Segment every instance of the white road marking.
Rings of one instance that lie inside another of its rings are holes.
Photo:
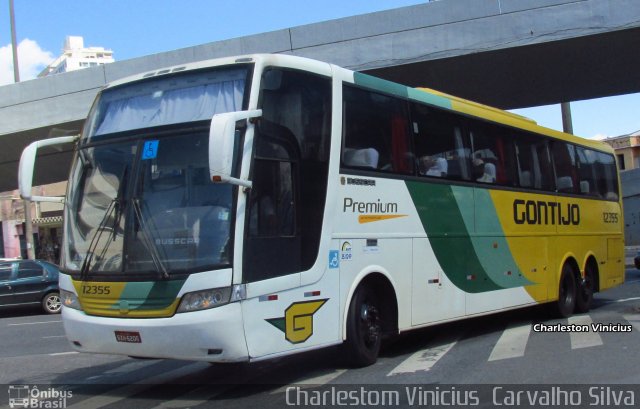
[[[63,335],[60,335],[56,336],[46,336],[42,337],[43,339],[60,338],[64,338],[67,336]]]
[[[112,375],[122,373],[129,373],[139,369],[146,366],[155,361],[151,360],[144,360],[134,359],[130,358],[132,362],[128,362],[123,365],[107,371],[103,372],[103,375]]]
[[[633,325],[634,328],[638,331],[640,331],[640,314],[633,314],[629,315],[623,315],[623,318]]]
[[[34,325],[43,324],[60,323],[63,321],[59,320],[57,321],[49,321],[37,322],[19,323],[8,324],[8,326],[15,326]]]
[[[531,330],[531,322],[524,325],[511,326],[504,331],[493,349],[488,361],[493,361],[512,358],[522,357],[524,354]]]
[[[211,391],[218,385],[204,385],[179,396],[171,400],[163,402],[151,409],[168,409],[191,408],[198,406],[214,398],[225,390]]]
[[[142,368],[143,367],[149,365],[150,362],[147,360],[141,360],[131,359],[131,361],[113,369],[106,371],[99,375],[93,376],[87,379],[88,381],[92,381],[100,379],[103,383],[107,377],[113,377],[125,373],[130,373]]]
[[[577,349],[598,346],[603,344],[601,337],[597,332],[593,332],[591,326],[593,322],[590,316],[586,315],[581,316],[568,317],[568,323],[581,326],[586,325],[589,330],[582,332],[571,332],[570,335],[572,349]]]
[[[631,298],[622,299],[616,300],[612,302],[618,303],[631,301],[635,301],[640,300],[640,297],[635,297]]]
[[[339,369],[334,371],[313,377],[297,381],[295,383],[284,386],[275,390],[271,392],[271,394],[284,393],[288,388],[293,386],[298,387],[303,389],[315,386],[321,386],[326,384],[330,382],[338,377],[347,371],[346,369]]]
[[[386,375],[391,376],[399,374],[414,373],[420,371],[429,371],[458,341],[457,339],[452,342],[442,345],[429,347],[416,352],[406,359]]]
[[[128,398],[158,384],[161,384],[192,373],[198,366],[202,367],[202,363],[197,362],[148,378],[146,378],[138,382],[111,390],[106,392],[102,395],[94,396],[67,407],[67,409],[86,409],[99,408]]]
[[[69,352],[53,353],[47,354],[50,356],[59,356],[68,355],[79,354],[79,352],[75,351],[67,351]]]

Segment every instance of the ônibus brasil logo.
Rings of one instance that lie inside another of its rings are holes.
[[[45,389],[38,388],[38,386],[20,385],[10,385],[8,389],[9,403],[9,408],[31,408],[54,409],[62,409],[67,407],[67,399],[72,398],[72,391],[66,390],[62,390],[52,387],[48,387]]]

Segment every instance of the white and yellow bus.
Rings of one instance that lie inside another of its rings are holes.
[[[65,200],[64,239],[60,280],[65,335],[78,351],[218,362],[261,360],[344,343],[348,356],[356,366],[376,361],[383,336],[439,323],[549,302],[561,316],[588,310],[594,293],[620,284],[624,281],[623,226],[619,183],[613,151],[607,145],[540,127],[526,118],[429,90],[410,88],[325,63],[286,55],[255,55],[193,63],[138,75],[109,84],[98,96],[80,136],[38,141],[24,150],[20,170],[21,194],[29,199],[36,150],[42,146],[73,142],[76,152]]]

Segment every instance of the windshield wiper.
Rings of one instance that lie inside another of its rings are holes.
[[[168,279],[170,276],[164,264],[152,239],[147,226],[143,219],[142,211],[139,199],[134,197],[132,200],[135,218],[140,228],[142,235],[142,242],[151,257],[153,264],[160,274],[162,279]]]
[[[109,219],[114,212],[116,208],[116,199],[113,199],[110,203],[105,212],[104,216],[97,228],[97,230],[93,236],[87,250],[87,253],[83,261],[80,272],[80,279],[84,281],[88,279],[88,273],[93,259],[94,253],[102,235],[106,228],[107,223]],[[110,241],[109,240],[106,246],[101,255],[104,255]]]
[[[127,201],[124,197],[126,193],[126,188],[128,181],[128,173],[129,165],[126,165],[121,176],[120,180],[121,180],[115,200],[115,214],[113,226],[113,240],[115,240],[117,233],[117,229],[120,224],[121,219],[123,214],[126,207]]]
[[[103,260],[111,242],[116,240],[117,232],[126,204],[124,197],[127,181],[128,170],[129,166],[126,165],[121,175],[120,182],[116,196],[110,203],[105,212],[105,214],[98,227],[89,245],[86,256],[81,267],[80,274],[81,281],[88,279],[89,270],[97,247],[101,237],[106,228],[109,219],[113,214],[112,236],[111,240],[107,239],[107,242],[103,248],[98,258]]]

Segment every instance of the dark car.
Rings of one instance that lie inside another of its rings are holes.
[[[636,268],[639,269],[640,269],[640,252],[638,252],[636,256],[634,258],[634,263]]]
[[[59,313],[61,309],[61,302],[59,293],[58,280],[59,269],[56,265],[42,260],[12,260],[0,259],[0,307],[6,307],[32,305],[40,304],[45,312],[51,314]]]

